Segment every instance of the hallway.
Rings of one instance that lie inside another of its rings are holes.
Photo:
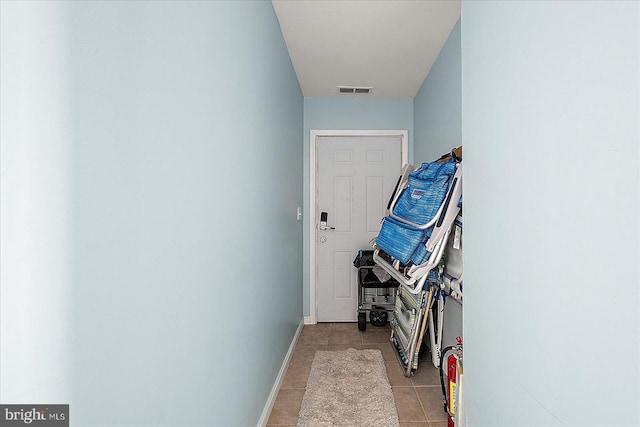
[[[417,372],[412,378],[404,377],[389,340],[390,330],[388,325],[384,327],[374,327],[367,323],[367,330],[363,332],[359,331],[356,323],[319,323],[315,325],[305,325],[300,335],[268,422],[266,426],[295,426],[301,405],[313,359],[317,350],[341,351],[349,348],[362,349],[379,349],[383,356],[387,370],[387,375],[394,394],[396,406],[401,427],[446,427],[446,415],[443,410],[441,401],[442,397],[439,380],[438,372],[430,362],[430,356],[424,348],[420,358],[421,363]]]

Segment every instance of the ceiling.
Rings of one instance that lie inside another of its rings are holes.
[[[361,97],[392,98],[414,98],[460,15],[460,0],[272,0],[300,86],[305,97],[332,98]],[[369,95],[346,95],[338,93],[337,86],[362,87],[373,87]]]

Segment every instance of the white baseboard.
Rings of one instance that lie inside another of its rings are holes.
[[[305,326],[306,325],[312,325],[317,323],[314,318],[310,316],[307,316],[303,318]]]
[[[282,364],[266,403],[258,423],[258,427],[265,427],[267,423],[275,402],[282,382],[294,350],[303,327],[306,322],[306,319],[301,319]]]

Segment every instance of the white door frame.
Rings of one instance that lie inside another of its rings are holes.
[[[401,154],[402,166],[408,163],[408,130],[310,130],[310,146],[309,203],[309,264],[309,299],[310,315],[305,323],[310,324],[317,324],[317,264],[316,260],[317,246],[317,226],[318,222],[317,213],[317,147],[319,137],[332,136],[397,136],[401,138]]]

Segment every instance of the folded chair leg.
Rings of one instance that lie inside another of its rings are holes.
[[[425,314],[423,317],[422,322],[420,333],[417,344],[416,351],[419,352],[423,341],[424,334],[426,327],[428,317],[430,316],[431,306],[433,299],[433,289],[432,285],[429,290],[426,303]]]

